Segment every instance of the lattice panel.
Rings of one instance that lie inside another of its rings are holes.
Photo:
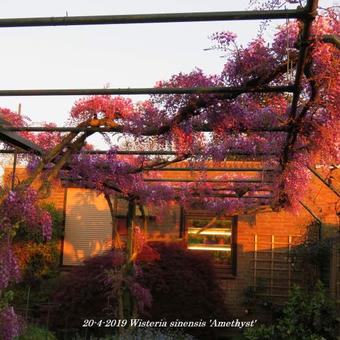
[[[297,273],[292,264],[292,248],[299,243],[300,236],[294,235],[285,236],[265,235],[256,235],[254,237],[254,257],[252,262],[253,280],[253,286],[258,296],[266,296],[276,298],[283,298],[287,297],[290,289],[297,280]]]

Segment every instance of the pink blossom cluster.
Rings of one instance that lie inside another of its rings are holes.
[[[43,149],[47,151],[52,149],[61,142],[62,138],[62,137],[61,133],[57,132],[50,132],[46,131],[48,132],[43,132],[35,134],[31,139],[32,141],[38,145]],[[47,123],[43,125],[48,128],[51,127],[51,128],[56,127],[56,123]]]
[[[131,100],[126,98],[120,97],[112,97],[108,95],[102,95],[100,96],[91,96],[81,99],[76,102],[71,110],[70,115],[72,122],[82,122],[95,116],[102,116],[109,119],[114,119],[116,116],[118,114],[124,118],[129,118],[133,112],[134,108]]]
[[[225,84],[235,86],[239,86],[254,79],[265,75],[273,71],[277,62],[277,61],[271,50],[262,38],[258,38],[250,43],[247,47],[236,50],[231,58],[226,63],[222,75]]]
[[[8,287],[10,283],[18,282],[20,278],[20,272],[18,263],[12,249],[11,245],[5,240],[0,240],[0,256],[1,260],[0,267],[0,291]]]
[[[299,202],[303,197],[306,191],[307,187],[306,183],[309,183],[311,177],[311,173],[308,169],[310,162],[309,155],[305,153],[294,154],[294,158],[290,161],[288,165],[281,175],[276,178],[274,185],[274,191],[275,195],[273,203],[273,207],[283,207],[287,208],[293,212],[297,212],[300,206]]]

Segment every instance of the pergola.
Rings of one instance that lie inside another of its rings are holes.
[[[214,94],[218,99],[227,100],[232,99],[243,93],[290,93],[292,97],[288,123],[281,126],[266,128],[239,130],[240,133],[245,132],[257,133],[266,132],[273,133],[282,132],[286,134],[284,146],[281,154],[273,153],[263,153],[251,154],[236,150],[228,155],[228,159],[237,160],[256,160],[275,157],[279,159],[282,171],[286,168],[289,161],[290,151],[298,136],[305,115],[316,94],[313,90],[309,99],[302,111],[298,112],[297,108],[301,93],[303,72],[306,62],[311,32],[311,25],[316,15],[318,0],[308,0],[305,7],[296,9],[223,12],[179,13],[156,14],[118,15],[90,16],[80,16],[0,19],[0,28],[90,25],[98,25],[166,23],[218,21],[281,19],[295,18],[302,22],[301,43],[296,63],[295,79],[292,83],[284,86],[267,86],[271,79],[254,79],[239,87],[200,87],[138,88],[40,89],[0,90],[0,96],[46,96],[121,95],[148,95],[193,94],[197,95],[206,94]],[[68,133],[64,140],[75,143],[96,132],[105,132],[124,133],[123,128],[119,125],[115,127],[64,126],[54,127],[30,126],[13,126],[0,116],[0,140],[13,146],[11,150],[0,150],[3,153],[15,155],[13,173],[15,173],[16,159],[17,154],[30,153],[40,156],[45,164],[55,161],[58,156],[65,156],[74,153],[97,154],[106,154],[106,150],[81,151],[76,148],[68,147],[66,143],[57,151],[53,155],[49,152],[45,153],[39,146],[20,136],[17,132],[53,132]],[[145,170],[177,173],[201,171],[207,172],[232,173],[238,174],[243,172],[260,173],[270,176],[265,180],[256,178],[246,178],[222,180],[217,178],[208,178],[202,181],[216,185],[213,197],[228,197],[238,199],[271,199],[270,175],[276,169],[254,166],[250,167],[244,166],[219,167],[201,166],[197,168],[190,166],[181,166],[175,167],[170,165]],[[234,189],[225,185],[229,183],[253,183],[258,185],[258,191],[268,193],[255,196],[244,195],[240,196],[234,192],[223,193],[223,191]],[[176,152],[171,150],[134,150],[118,149],[117,155],[141,155],[147,157],[163,157],[176,156]],[[188,178],[169,177],[162,178],[146,176],[144,182],[188,183],[196,181]],[[212,126],[206,124],[193,127],[195,131],[212,132]],[[316,170],[311,168],[310,170],[339,196],[338,191],[329,184],[325,180]],[[153,136],[155,131],[145,131],[145,136]],[[306,210],[315,215],[306,205],[302,203]]]

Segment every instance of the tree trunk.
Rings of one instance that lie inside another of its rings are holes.
[[[111,199],[109,194],[105,193],[104,196],[108,204],[111,216],[112,222],[112,248],[116,248],[121,249],[122,247],[122,242],[120,238],[120,236],[118,232],[117,225],[116,216],[117,206],[116,197],[115,200],[115,206],[113,206]]]
[[[134,239],[133,241],[134,229],[133,231],[136,211],[136,204],[134,199],[129,199],[128,202],[127,224],[127,244],[126,248],[127,254],[127,263],[130,263],[132,258],[133,253]]]

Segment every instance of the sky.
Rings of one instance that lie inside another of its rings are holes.
[[[208,36],[215,32],[226,30],[237,32],[239,44],[245,44],[258,34],[259,21],[236,22],[177,23],[58,27],[18,28],[0,28],[1,54],[0,59],[1,89],[93,88],[112,87],[152,87],[159,80],[166,80],[172,75],[181,72],[189,72],[196,67],[201,68],[208,74],[221,72],[224,61],[219,52],[203,50],[211,46]],[[153,0],[67,0],[52,1],[48,0],[0,0],[0,12],[2,18],[52,16],[101,15],[213,11],[223,11],[244,10],[248,8],[248,0],[229,1],[225,0],[189,0],[175,1]],[[72,105],[79,97],[65,96],[61,97],[0,97],[0,107],[6,107],[16,111],[20,102],[23,113],[32,119],[32,125],[38,126],[44,121],[52,121],[61,126],[65,123]],[[319,0],[320,6],[325,7],[339,5],[339,1]],[[265,36],[270,39],[274,32],[269,29]],[[278,25],[280,21],[273,21],[273,26]],[[135,95],[134,100],[144,99]]]

